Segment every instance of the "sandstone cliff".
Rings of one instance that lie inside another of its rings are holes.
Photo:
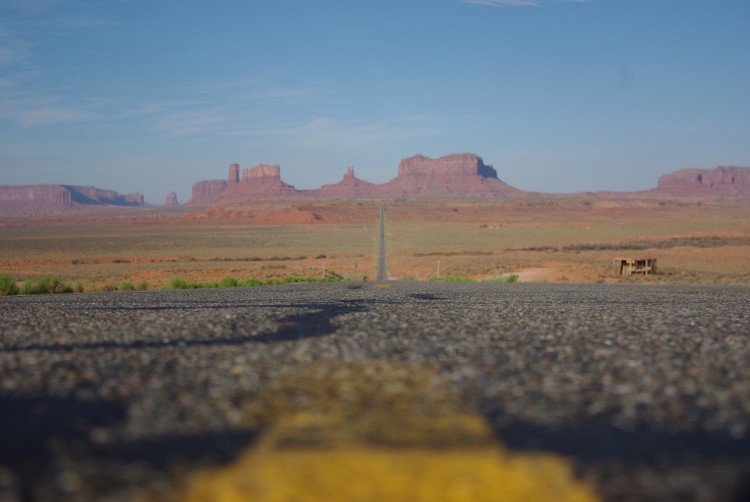
[[[375,184],[356,178],[353,167],[349,167],[339,183],[324,185],[320,189],[299,191],[281,180],[279,166],[261,164],[241,171],[238,164],[230,164],[227,181],[200,181],[193,186],[193,197],[189,204],[200,205],[231,202],[235,203],[261,198],[296,197],[343,197],[440,196],[473,197],[521,195],[525,193],[499,180],[496,171],[492,166],[484,164],[482,158],[470,153],[450,155],[435,159],[419,155],[401,160],[398,169],[398,175],[387,183]]]
[[[32,212],[45,212],[81,209],[88,207],[105,207],[109,206],[122,207],[130,207],[145,206],[144,197],[138,193],[124,195],[114,191],[85,186],[55,185],[47,184],[45,185],[8,185],[0,186],[0,212],[5,213]]]
[[[437,159],[433,159],[421,155],[417,155],[400,161],[398,169],[398,176],[479,176],[487,178],[497,178],[497,171],[491,166],[485,165],[482,158],[470,153],[463,153],[461,154],[452,154]]]
[[[248,169],[243,169],[241,177],[238,183],[230,183],[225,191],[224,191],[215,198],[216,202],[241,202],[245,200],[256,198],[272,198],[290,196],[295,196],[298,192],[294,187],[282,181],[280,175],[280,166],[276,165],[270,165],[260,164]]]
[[[280,175],[280,166],[260,164],[250,169],[243,169],[240,176],[240,164],[230,164],[227,181],[217,180],[199,181],[193,187],[192,192],[193,196],[189,204],[196,205],[203,205],[216,203],[239,202],[260,198],[272,198],[298,195],[298,190],[282,181]]]
[[[719,166],[712,170],[700,169],[682,169],[660,176],[656,191],[660,193],[681,196],[745,196],[750,195],[750,168]]]
[[[213,202],[216,196],[222,192],[227,188],[227,182],[223,180],[203,180],[205,181],[200,181],[194,184],[192,188],[192,196],[191,203],[196,203]]]
[[[228,179],[227,182],[230,185],[238,184],[240,180],[240,165],[236,163],[229,165]]]
[[[193,188],[193,198],[189,204],[208,205],[216,203],[238,203],[260,199],[299,197],[489,197],[524,196],[545,197],[578,196],[608,198],[654,198],[694,196],[699,197],[750,197],[750,168],[728,167],[718,167],[712,170],[684,169],[661,176],[657,188],[636,192],[593,192],[574,194],[546,194],[526,192],[509,185],[498,178],[496,170],[490,165],[485,164],[481,157],[470,153],[459,153],[434,159],[419,155],[400,160],[397,177],[383,184],[374,184],[356,177],[352,167],[348,168],[341,181],[312,190],[298,190],[282,181],[279,166],[261,164],[249,169],[240,170],[239,164],[230,164],[227,181],[219,180],[197,182]]]
[[[497,179],[497,171],[491,166],[485,165],[482,158],[473,154],[465,153],[448,155],[437,159],[432,159],[419,155],[402,160],[399,165],[399,173],[397,177],[379,187],[380,194],[386,196],[457,196],[462,197],[519,195],[525,193]]]
[[[163,205],[165,207],[174,207],[179,206],[178,197],[176,192],[171,192],[166,196],[165,201]]]
[[[74,203],[78,203],[84,205],[131,206],[141,206],[145,204],[143,196],[139,193],[127,194],[123,195],[111,190],[104,190],[88,186],[66,186],[63,187],[71,192]]]

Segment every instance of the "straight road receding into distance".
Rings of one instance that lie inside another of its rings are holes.
[[[379,212],[379,245],[378,256],[377,281],[387,281],[388,279],[386,264],[385,221],[386,210],[384,206],[381,206]]]
[[[0,297],[0,500],[89,500],[175,497],[182,500],[301,499],[361,499],[362,493],[381,500],[439,500],[448,493],[464,493],[467,500],[738,500],[747,495],[750,464],[750,288],[697,286],[395,283],[346,282],[200,290],[126,292]]]

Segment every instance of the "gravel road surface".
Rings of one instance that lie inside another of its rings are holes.
[[[441,448],[460,446],[461,435],[426,434],[395,438],[361,430],[378,428],[361,417],[380,413],[396,424],[406,402],[429,420],[449,409],[480,417],[509,452],[547,452],[569,459],[575,474],[606,500],[746,500],[750,492],[750,289],[741,287],[706,287],[514,284],[392,283],[303,284],[253,288],[0,297],[0,500],[126,500],[174,495],[192,474],[207,467],[226,464],[255,444],[285,416],[317,409],[338,410],[368,442],[416,443]]]

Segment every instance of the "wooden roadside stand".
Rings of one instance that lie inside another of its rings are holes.
[[[655,275],[657,272],[657,260],[654,258],[617,258],[613,260],[613,272],[617,275]]]

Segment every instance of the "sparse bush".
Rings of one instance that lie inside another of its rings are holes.
[[[57,276],[44,276],[33,281],[29,280],[24,282],[21,292],[23,294],[52,294],[71,293],[73,292],[73,288],[70,284],[62,282]]]
[[[218,285],[223,288],[234,287],[238,285],[238,280],[232,277],[226,277],[220,281]]]
[[[518,282],[519,276],[515,274],[510,274],[505,278],[505,282],[509,283],[513,283]]]
[[[148,284],[146,281],[142,281],[136,285],[135,288],[140,291],[144,291],[148,289]]]
[[[174,289],[187,289],[190,287],[186,280],[181,278],[173,278],[170,283],[171,287]]]
[[[441,277],[435,277],[430,279],[431,282],[443,282],[464,283],[475,282],[473,278],[462,276],[443,276]]]
[[[118,283],[117,290],[122,291],[134,291],[135,287],[132,283],[128,282],[123,282],[119,284]]]
[[[242,287],[253,286],[259,286],[264,285],[262,281],[258,279],[243,279],[239,281],[238,282],[238,286],[244,286]]]
[[[18,285],[14,278],[8,274],[4,273],[0,273],[0,296],[6,295],[4,296],[17,295],[20,291]]]
[[[262,286],[284,284],[306,282],[337,282],[343,280],[342,276],[332,272],[326,278],[318,277],[296,277],[274,278],[259,279],[255,278],[245,279],[238,279],[231,277],[226,277],[219,282],[189,282],[182,278],[173,278],[169,284],[161,286],[161,289],[187,289],[241,287]]]
[[[118,289],[116,285],[115,284],[107,283],[109,284],[105,284],[101,287],[101,291],[106,292],[110,292],[115,291]]]
[[[220,283],[214,282],[208,282],[204,283],[196,282],[189,282],[182,278],[173,278],[170,283],[171,284],[163,289],[169,289],[170,287],[173,289],[191,289],[214,288],[218,288]]]

